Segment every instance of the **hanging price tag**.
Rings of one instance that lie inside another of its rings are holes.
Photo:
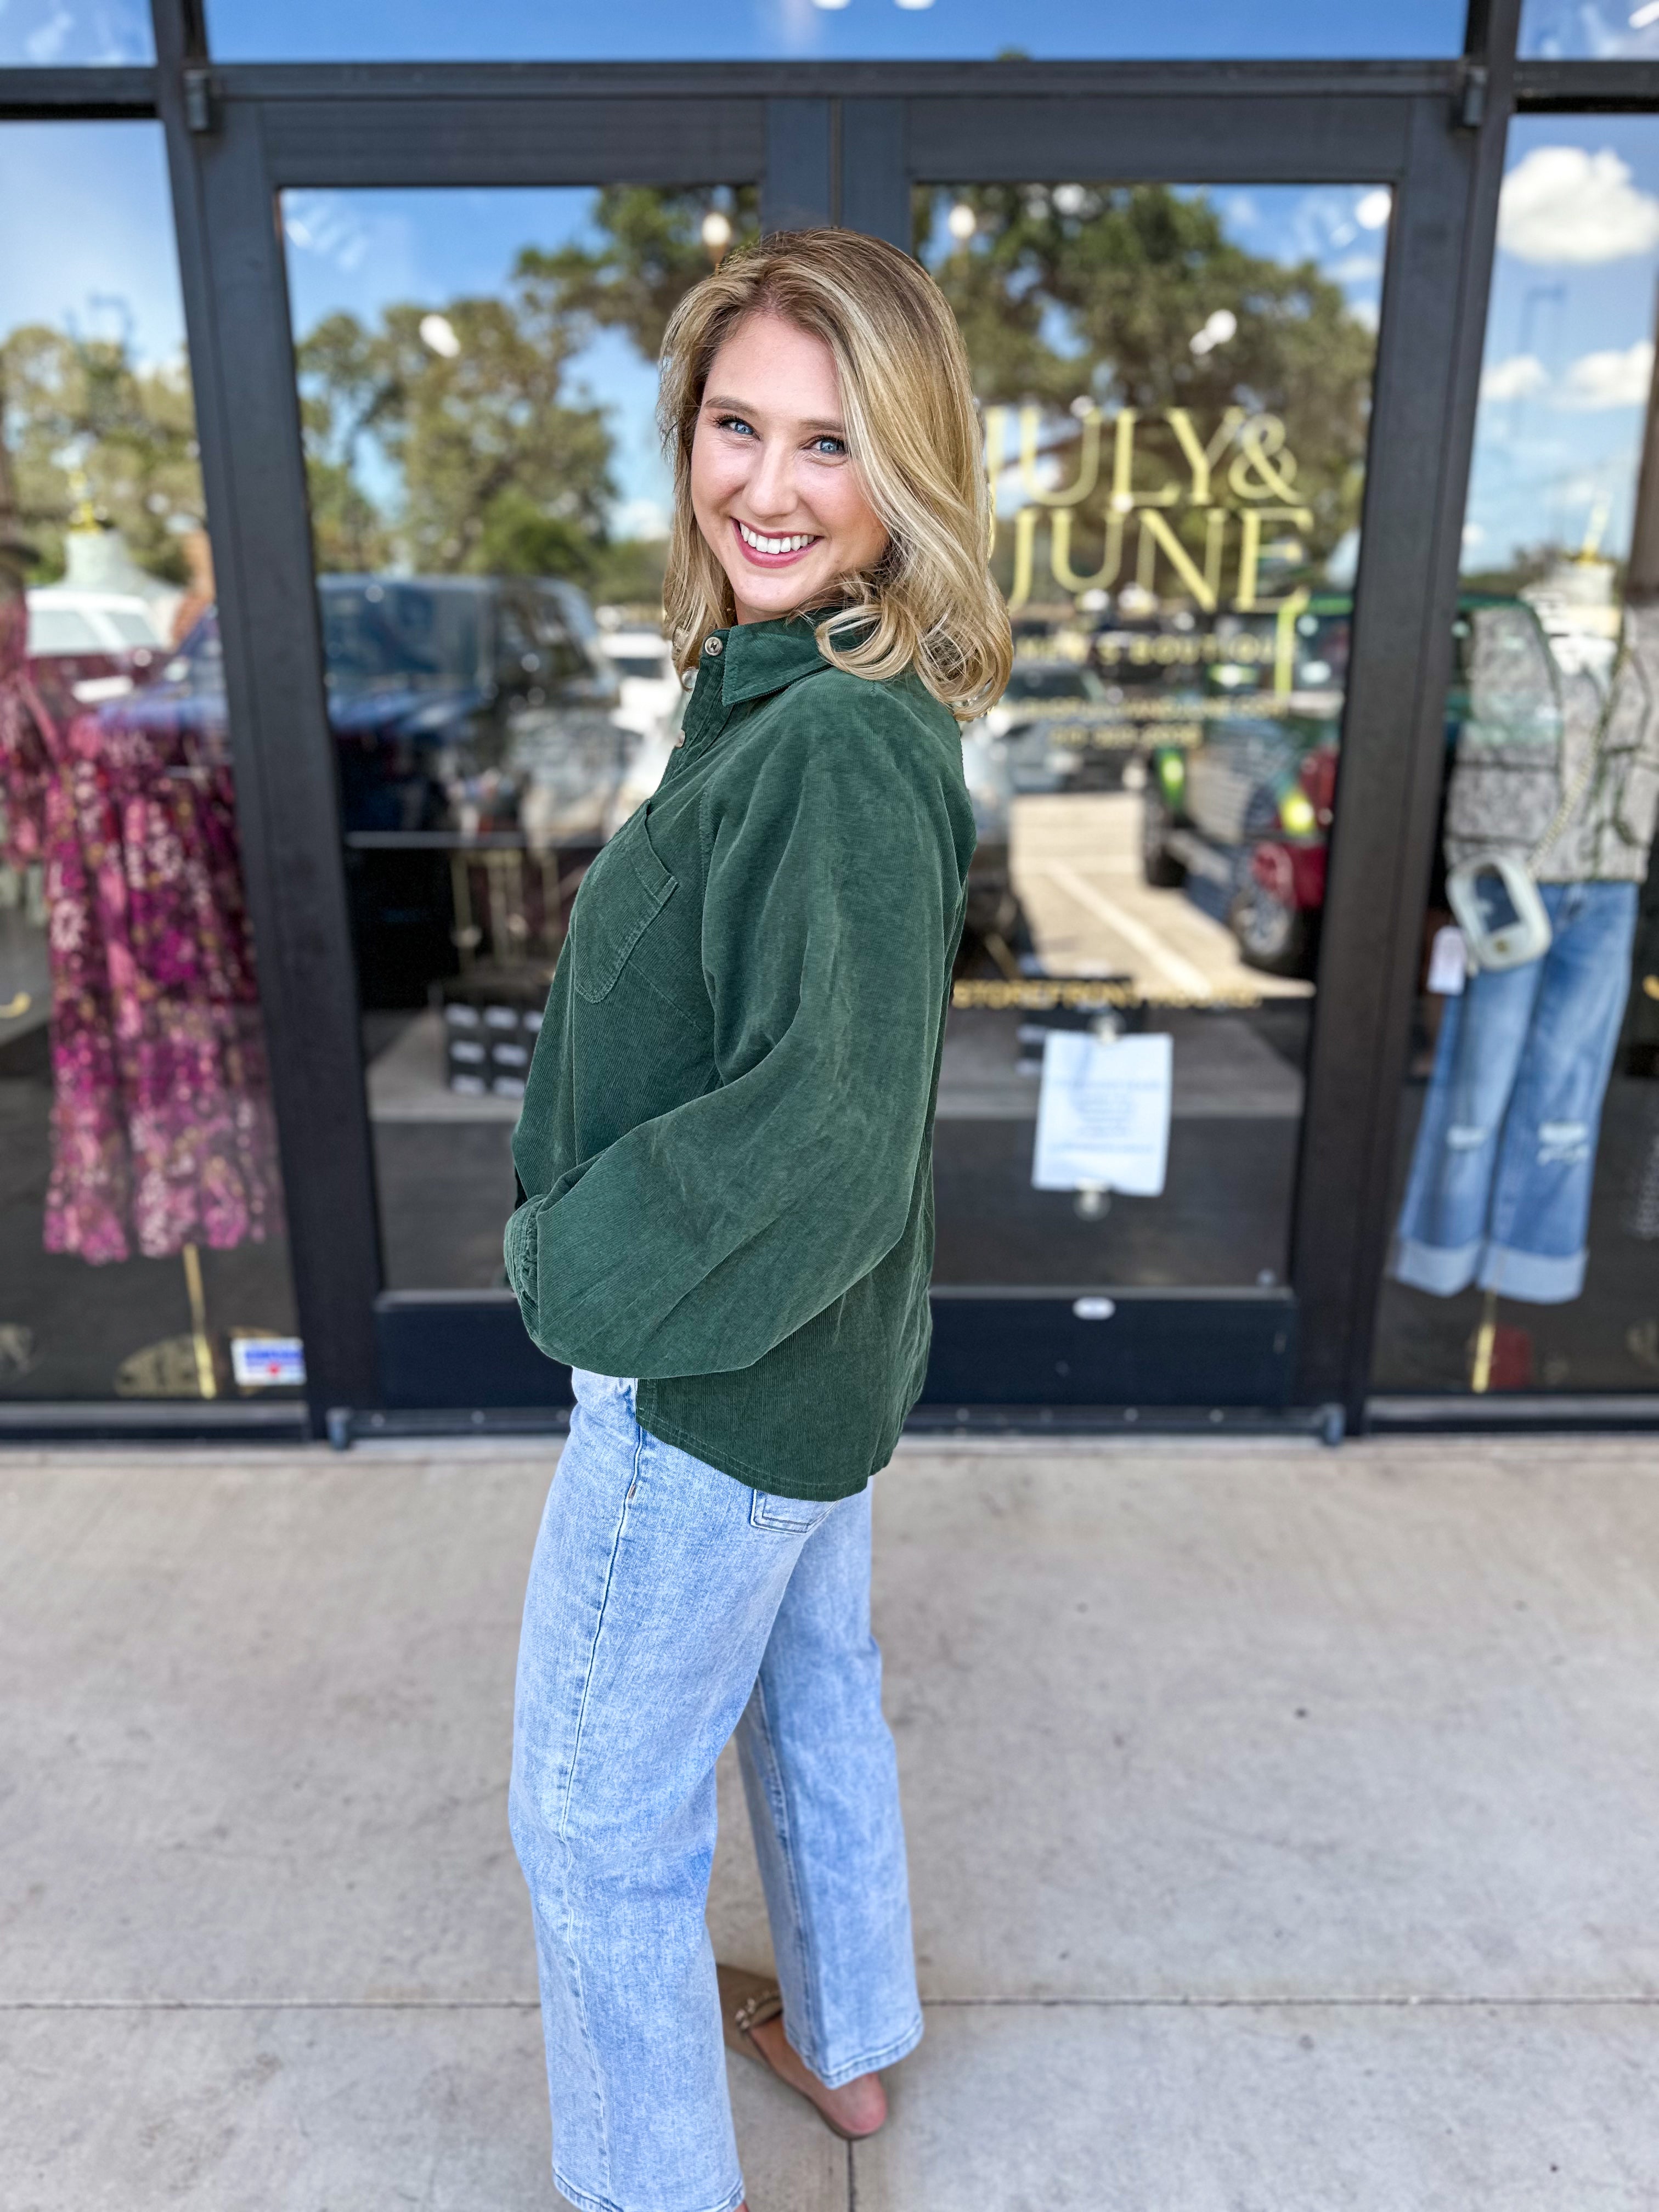
[[[1438,928],[1432,940],[1428,969],[1426,988],[1430,994],[1446,996],[1461,995],[1466,988],[1468,968],[1466,945],[1462,930],[1454,924]]]

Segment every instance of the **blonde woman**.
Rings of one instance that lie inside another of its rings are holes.
[[[514,1147],[522,1199],[507,1229],[507,1266],[533,1340],[573,1369],[576,1408],[533,1556],[518,1667],[512,1829],[534,1907],[558,2189],[583,2212],[735,2212],[744,2199],[727,2100],[721,2039],[768,2063],[848,2138],[873,2133],[886,2115],[880,2075],[921,2036],[895,1764],[869,1617],[869,1479],[885,1465],[925,1376],[932,1245],[931,1138],[948,986],[974,836],[957,727],[1000,692],[1012,659],[1007,620],[987,573],[987,494],[963,346],[942,295],[908,256],[858,234],[829,230],[775,237],[704,280],[682,303],[665,338],[660,420],[677,479],[665,607],[677,664],[691,689],[682,743],[662,783],[588,871],[559,963]],[[772,1928],[779,1986],[714,1966],[703,1914],[715,1832],[715,1759],[735,1729]]]

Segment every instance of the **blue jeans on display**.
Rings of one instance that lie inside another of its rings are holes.
[[[744,2197],[731,2121],[714,1959],[703,1915],[716,1832],[715,1758],[734,1729],[770,1921],[789,2043],[818,2078],[834,2087],[904,2057],[921,2036],[894,1746],[880,1708],[881,1661],[869,1626],[870,1490],[834,1503],[800,1501],[756,1490],[651,1436],[636,1422],[634,1382],[577,1371],[572,1429],[549,1495],[531,1570],[518,1666],[510,1820],[533,1909],[552,2115],[554,2181],[580,2212],[731,2212]]]
[[[1586,1240],[1601,1114],[1627,996],[1639,890],[1633,882],[1540,885],[1553,936],[1540,958],[1506,971],[1480,970],[1446,1006],[1389,1271],[1400,1280],[1441,1297],[1471,1284],[1538,1304],[1571,1301],[1582,1292],[1588,1256]]]

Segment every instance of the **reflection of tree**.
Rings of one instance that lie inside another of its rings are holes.
[[[380,361],[375,340],[352,315],[342,313],[326,317],[297,348],[312,520],[318,565],[325,570],[351,572],[381,568],[389,558],[389,541],[380,514],[357,478],[364,440],[393,409],[397,395]]]
[[[184,362],[145,370],[134,366],[125,341],[83,340],[42,325],[24,325],[0,343],[0,394],[21,520],[39,551],[35,575],[42,580],[64,573],[64,533],[73,519],[118,526],[139,566],[158,577],[182,583],[189,574],[178,531],[199,526],[203,511],[191,392]]]
[[[501,295],[390,307],[372,329],[345,312],[329,316],[299,343],[298,360],[313,523],[319,567],[337,570],[380,567],[394,556],[418,571],[562,574],[615,596],[647,595],[660,586],[655,549],[609,541],[613,434],[604,409],[572,389],[572,363],[600,330],[617,329],[653,359],[673,305],[711,264],[702,226],[713,204],[731,195],[615,186],[599,195],[592,243],[521,250]],[[387,514],[372,494],[374,448],[401,480],[396,514]],[[754,228],[753,205],[732,208],[733,234]]]
[[[712,253],[702,230],[706,216],[717,206],[727,217],[733,246],[753,237],[759,228],[756,195],[751,186],[732,192],[611,185],[601,191],[594,215],[598,246],[571,246],[548,255],[526,248],[519,265],[556,288],[568,312],[590,319],[593,325],[623,331],[647,360],[657,358],[668,319],[687,290],[710,270]]]
[[[334,313],[299,344],[298,356],[319,564],[325,568],[379,565],[392,544],[416,571],[532,572],[582,575],[590,565],[588,546],[602,538],[611,484],[609,438],[598,407],[569,405],[563,396],[566,367],[580,338],[545,288],[517,270],[505,296],[454,299],[442,311],[446,350],[435,350],[420,331],[431,312],[416,304],[389,307],[372,331],[349,313]],[[403,495],[394,527],[379,513],[361,477],[363,442],[371,434],[401,477]]]
[[[1340,289],[1308,263],[1291,267],[1248,252],[1227,239],[1220,216],[1207,200],[1161,186],[1096,187],[974,186],[949,198],[975,210],[978,228],[968,243],[953,243],[944,229],[946,201],[933,194],[917,196],[917,250],[933,269],[962,324],[982,402],[1038,403],[1061,412],[1080,397],[1109,408],[1187,408],[1207,433],[1231,405],[1282,417],[1297,460],[1296,500],[1313,511],[1312,550],[1325,552],[1358,518],[1374,337],[1350,311]],[[1196,355],[1190,341],[1220,308],[1237,318],[1234,335]]]

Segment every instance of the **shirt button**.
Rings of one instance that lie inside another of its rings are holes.
[[[706,641],[703,649],[706,655],[716,658],[723,650],[723,640],[718,635],[712,635]]]

